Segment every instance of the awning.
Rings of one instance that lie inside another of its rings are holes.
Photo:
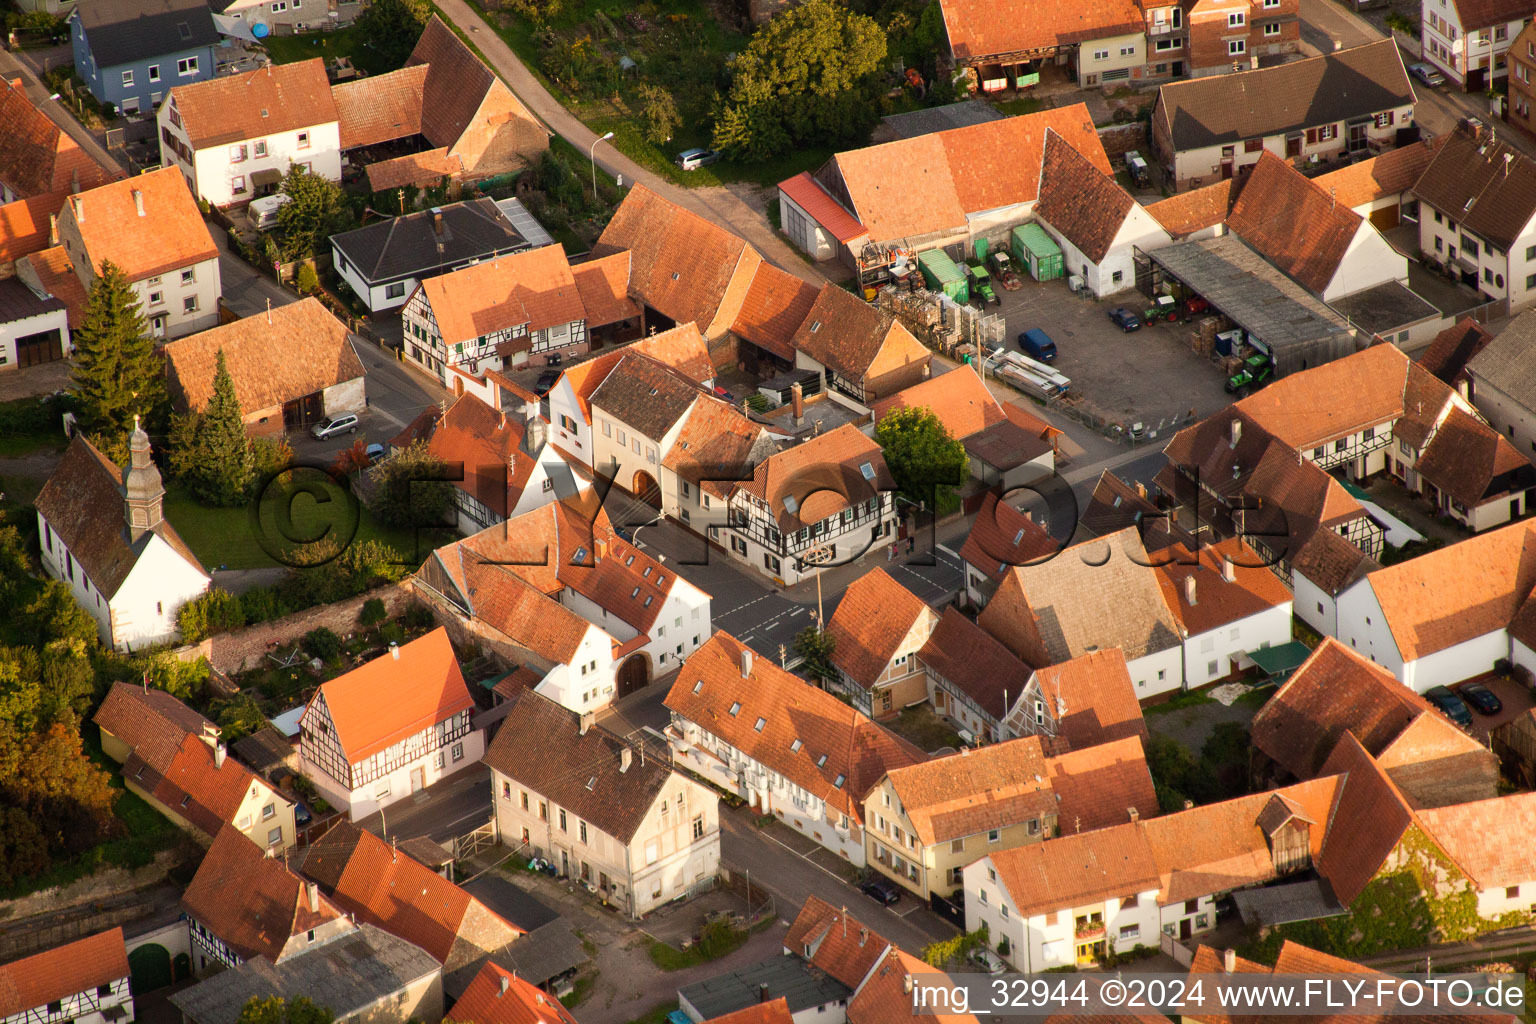
[[[251,181],[253,185],[258,187],[279,184],[282,179],[282,172],[275,168],[267,168],[254,172],[251,176]]]
[[[1284,681],[1305,662],[1313,651],[1300,641],[1293,641],[1288,643],[1247,652],[1247,657],[1260,667],[1270,679],[1278,683]]]

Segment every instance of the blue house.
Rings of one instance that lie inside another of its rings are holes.
[[[94,0],[78,5],[69,20],[76,71],[99,102],[114,104],[121,113],[151,112],[174,86],[213,78],[215,74],[215,48],[221,41],[206,0]]]

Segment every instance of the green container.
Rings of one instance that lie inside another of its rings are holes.
[[[987,260],[990,246],[989,241],[985,238],[977,238],[974,243],[974,258],[976,262],[985,265]]]
[[[1013,255],[1029,272],[1034,279],[1043,282],[1063,277],[1063,256],[1060,248],[1036,222],[1030,222],[1014,228],[1011,235]]]
[[[967,280],[963,271],[941,249],[931,249],[918,254],[919,268],[926,284],[931,290],[940,291],[958,303],[968,302],[969,294]]]

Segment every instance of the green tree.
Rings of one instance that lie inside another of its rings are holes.
[[[755,33],[732,67],[733,79],[725,107],[718,115],[713,144],[736,159],[769,160],[795,147],[849,144],[865,141],[878,113],[877,91],[887,52],[886,34],[872,18],[851,12],[835,0],[811,0],[780,14]]]
[[[164,369],[136,298],[122,272],[109,261],[104,261],[90,289],[83,323],[70,335],[74,349],[71,392],[80,402],[78,418],[82,428],[124,446],[136,415],[157,422],[165,404]]]
[[[399,451],[372,469],[373,490],[368,506],[375,516],[388,525],[399,527],[427,527],[444,525],[452,499],[452,484],[447,481],[447,472],[444,463],[430,452],[425,441],[417,441],[407,448]]]
[[[379,625],[387,619],[388,613],[385,605],[382,599],[374,597],[364,602],[359,612],[358,621],[359,625],[366,629],[370,629]]]
[[[925,407],[912,407],[894,411],[880,420],[874,438],[882,448],[886,462],[899,489],[906,499],[941,514],[959,506],[955,489],[967,479],[969,460],[962,443],[953,437],[933,412]]]
[[[353,221],[352,209],[340,184],[310,172],[299,164],[291,164],[284,176],[279,190],[290,198],[278,211],[276,225],[272,233],[281,259],[286,262],[321,254],[326,250],[328,237],[349,228]],[[384,4],[397,4],[405,0],[380,0],[364,10],[357,23]]]
[[[637,88],[636,92],[640,102],[638,113],[643,134],[647,140],[658,146],[669,142],[682,121],[674,97],[666,88],[650,83],[644,83]]]
[[[307,997],[300,997],[289,1003],[279,996],[253,997],[243,1006],[236,1024],[332,1024],[335,1016],[331,1010],[317,1005]]]
[[[354,26],[361,44],[358,60],[369,72],[378,73],[398,69],[405,64],[432,15],[432,5],[426,0],[374,0],[357,17]]]
[[[249,490],[252,476],[252,453],[245,429],[241,408],[222,348],[217,353],[212,395],[200,418],[192,443],[195,451],[188,467],[188,480],[194,493],[206,503],[220,507],[234,506],[243,502]]]
[[[837,678],[838,672],[832,662],[835,645],[835,637],[829,632],[819,629],[815,626],[808,626],[793,637],[793,650],[803,660],[802,671],[817,682],[824,682]]]

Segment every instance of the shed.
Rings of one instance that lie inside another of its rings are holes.
[[[921,273],[929,288],[941,292],[957,302],[964,303],[968,301],[969,291],[965,275],[942,249],[931,249],[918,254],[918,261]]]
[[[1063,274],[1063,255],[1059,246],[1037,223],[1032,221],[1014,228],[1011,237],[1013,255],[1029,272],[1034,279],[1042,282],[1060,278]]]

